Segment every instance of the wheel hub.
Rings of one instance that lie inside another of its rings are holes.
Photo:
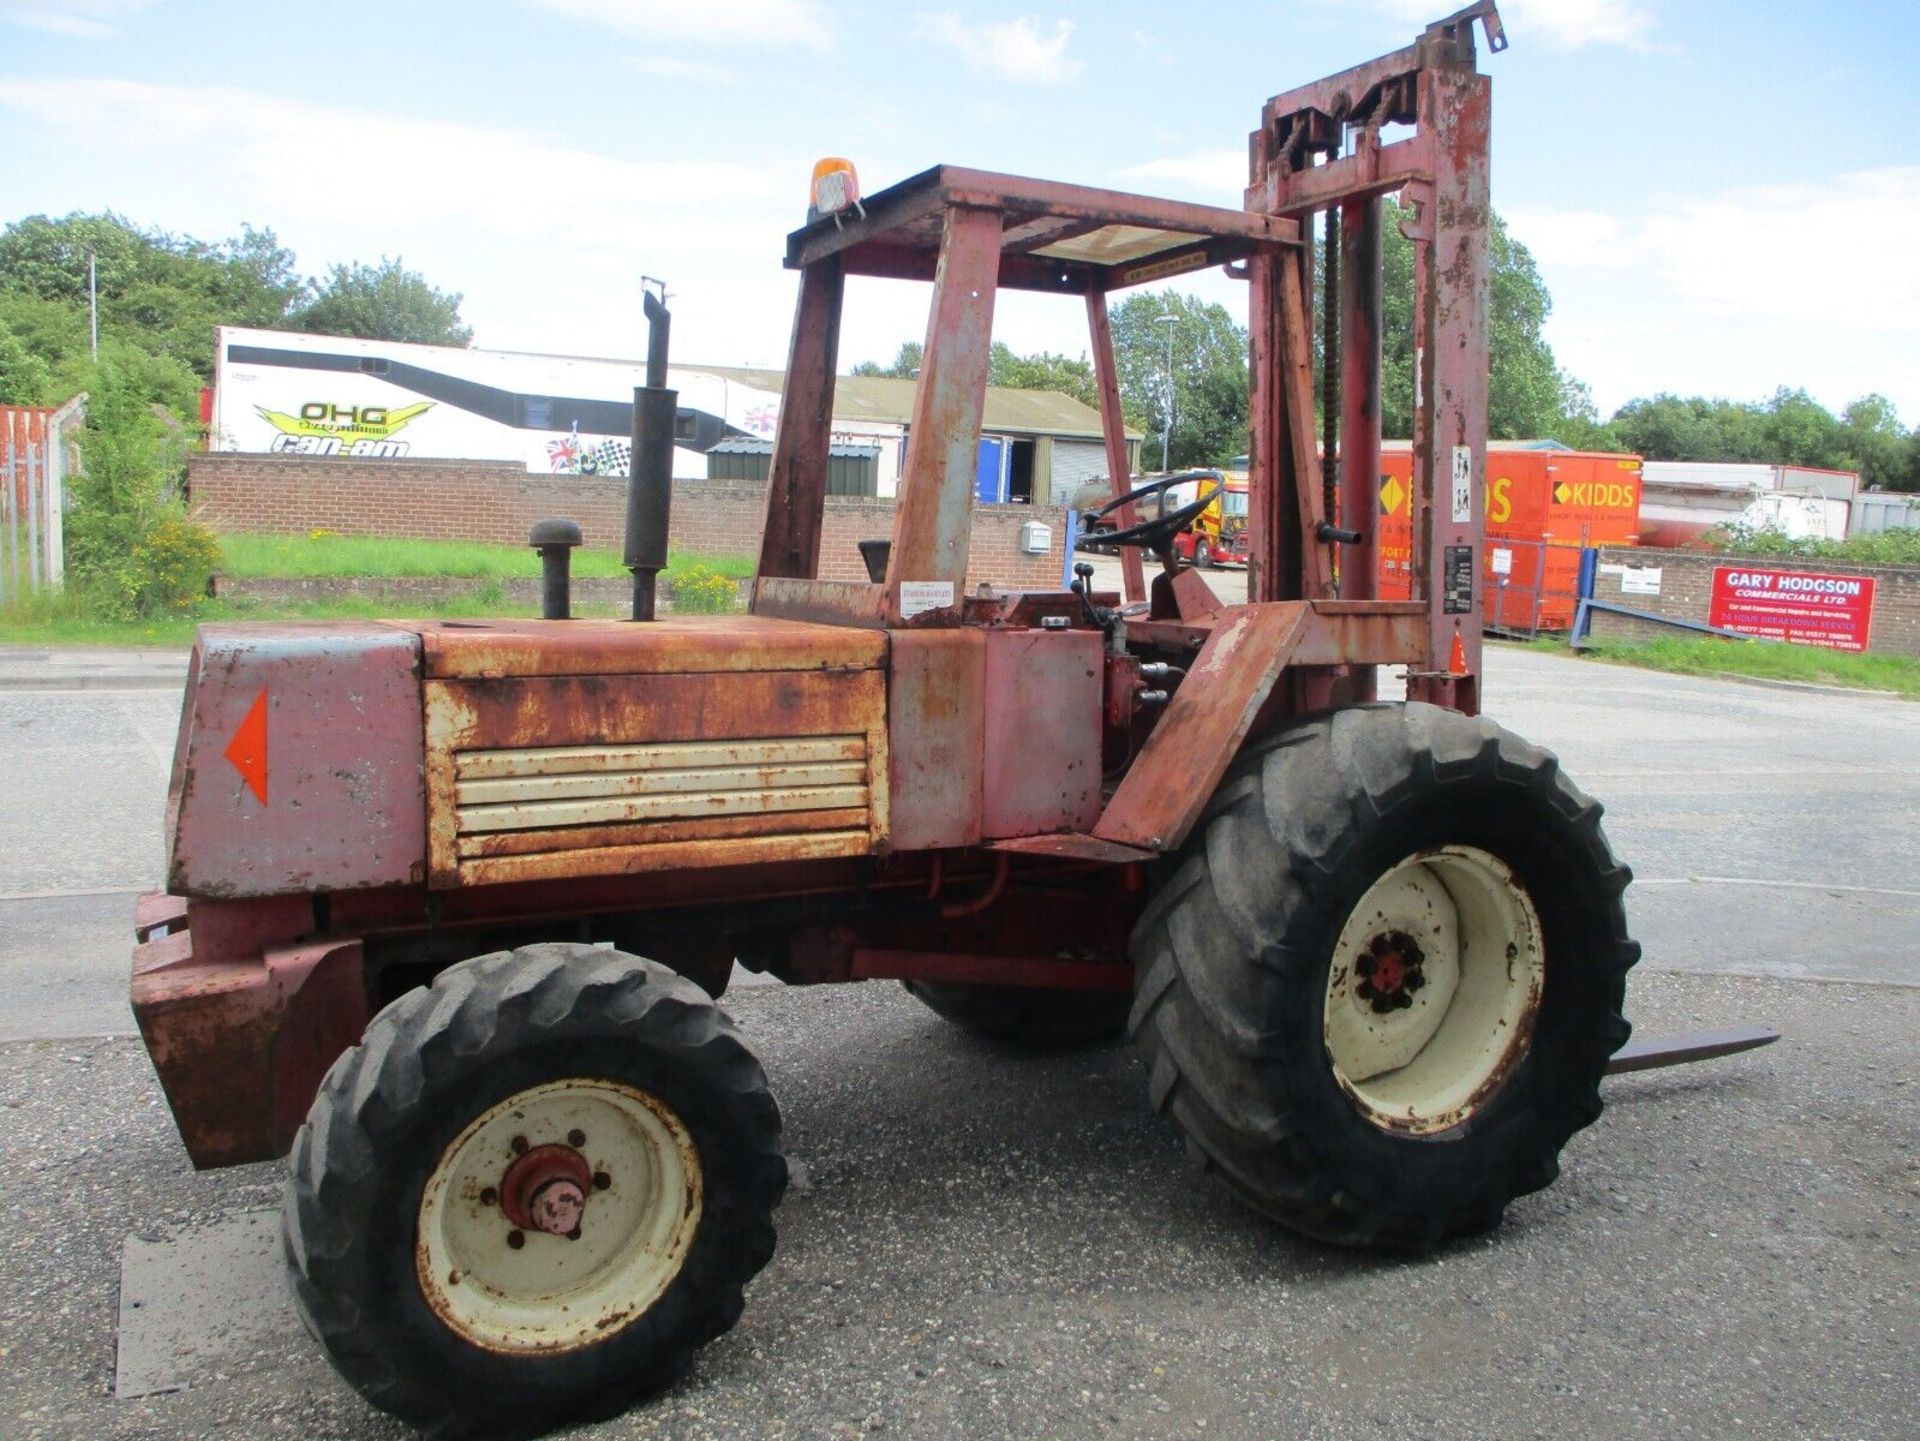
[[[1425,955],[1416,941],[1402,932],[1390,930],[1374,935],[1366,951],[1355,960],[1355,972],[1361,978],[1354,991],[1359,998],[1370,1003],[1371,1009],[1378,1014],[1412,1007],[1414,994],[1426,985],[1424,970]]]
[[[524,1150],[507,1169],[497,1190],[501,1209],[514,1226],[578,1240],[587,1197],[593,1184],[593,1173],[585,1157],[571,1145],[547,1144]]]

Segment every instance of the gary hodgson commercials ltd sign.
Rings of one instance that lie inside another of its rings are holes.
[[[1867,649],[1875,583],[1870,577],[1723,566],[1714,570],[1710,618],[1711,625],[1740,633],[1859,653]]]

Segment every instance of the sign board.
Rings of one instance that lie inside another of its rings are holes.
[[[1489,569],[1493,574],[1504,577],[1511,574],[1513,559],[1513,552],[1511,548],[1496,546],[1491,548]]]
[[[1709,620],[1713,626],[1739,633],[1834,649],[1858,652],[1867,650],[1876,581],[1871,577],[1739,566],[1718,566],[1714,571]]]
[[[900,586],[900,612],[903,618],[910,618],[925,611],[949,607],[954,604],[954,583],[950,581],[903,581]]]
[[[1625,595],[1658,596],[1661,592],[1663,567],[1644,566],[1622,567],[1620,582],[1621,593]]]

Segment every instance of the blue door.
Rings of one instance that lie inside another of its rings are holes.
[[[1005,499],[1006,442],[1002,438],[982,436],[978,452],[976,476],[976,498],[982,503],[1002,503]]]

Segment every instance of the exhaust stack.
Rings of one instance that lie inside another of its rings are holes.
[[[666,387],[670,319],[663,282],[643,278],[644,308],[649,328],[645,386],[635,388],[624,563],[633,575],[633,620],[654,621],[657,574],[667,565],[674,433],[678,393]]]

